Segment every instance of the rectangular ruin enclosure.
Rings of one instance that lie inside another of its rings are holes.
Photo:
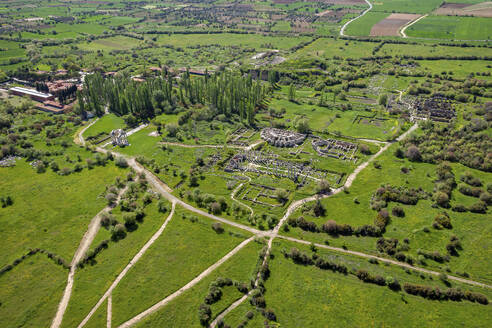
[[[394,13],[374,25],[371,30],[370,36],[399,36],[399,32],[402,27],[416,19],[422,15],[412,14],[402,14]]]
[[[443,3],[439,8],[434,11],[434,14],[439,15],[462,16],[492,17],[492,2],[485,2],[481,3],[472,5],[468,3]]]

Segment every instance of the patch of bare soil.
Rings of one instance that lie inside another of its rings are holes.
[[[403,26],[420,17],[420,15],[412,14],[402,14],[394,13],[374,25],[371,29],[370,36],[399,36],[399,31]]]

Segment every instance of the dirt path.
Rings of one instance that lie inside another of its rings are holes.
[[[107,328],[111,328],[112,314],[112,295],[111,293],[108,297],[107,312]]]
[[[382,262],[387,263],[406,268],[433,275],[437,276],[442,273],[418,267],[413,266],[406,263],[386,258],[376,256],[356,251],[347,250],[342,248],[334,247],[322,244],[313,243],[317,247],[327,249],[334,251],[357,256],[370,259],[370,258],[375,259]],[[492,289],[492,286],[487,284],[478,282],[471,280],[453,276],[448,275],[448,279],[463,283],[480,287]],[[312,243],[309,241],[301,240],[294,238],[286,236],[278,235],[278,239],[279,238],[302,244],[310,245]]]
[[[151,183],[162,196],[172,202],[174,202],[188,210],[198,214],[223,223],[229,225],[233,226],[240,229],[245,230],[253,234],[262,235],[268,234],[268,232],[258,230],[254,228],[232,221],[216,216],[194,207],[186,203],[170,193],[164,186],[166,185],[149,171],[139,164],[133,159],[131,159],[127,162],[138,172],[143,172],[146,177],[148,182]]]
[[[149,125],[147,124],[143,124],[139,126],[138,127],[131,130],[126,133],[127,135],[127,137],[147,127]],[[103,148],[113,143],[111,142],[113,141],[108,141],[110,142],[107,142],[101,146]]]
[[[173,216],[175,211],[176,204],[174,201],[172,204],[172,209],[170,213],[162,225],[159,229],[147,242],[139,251],[128,264],[120,273],[105,293],[91,310],[87,316],[84,319],[78,326],[78,328],[83,327],[97,310],[110,295],[119,283],[128,272],[141,258],[150,247],[158,238],[161,235]]]
[[[241,202],[235,198],[236,193],[239,191],[244,184],[245,183],[240,183],[233,191],[230,196],[230,198],[241,206],[245,207],[246,208],[251,212],[251,216],[255,215],[254,214],[254,210],[249,206]],[[249,180],[250,183],[251,179],[251,178],[247,176],[243,175]]]
[[[60,302],[58,306],[57,312],[51,324],[51,328],[56,328],[60,327],[67,307],[70,300],[73,287],[75,272],[78,264],[89,249],[100,228],[101,224],[102,214],[109,212],[115,206],[107,206],[93,217],[88,226],[88,228],[81,240],[79,246],[73,256],[70,266],[70,270],[68,275],[67,284]],[[125,186],[118,194],[115,204],[118,204],[122,196],[127,189]]]
[[[340,31],[340,36],[348,36],[345,34],[345,30],[348,25],[354,21],[362,17],[363,16],[373,8],[373,5],[367,0],[364,1],[369,5],[369,8],[364,11],[358,16],[350,20],[343,25]]]
[[[424,18],[428,16],[428,14],[425,14],[425,15],[418,18],[410,22],[403,26],[399,32],[400,35],[404,38],[408,38],[408,37],[405,32],[407,28],[411,26],[419,21]]]
[[[220,149],[224,148],[224,145],[192,145],[180,143],[172,142],[159,142],[159,144],[172,146],[176,146],[184,148],[209,148]],[[233,145],[227,145],[226,148],[241,149],[245,149],[245,147]]]
[[[124,328],[129,327],[135,324],[140,321],[145,317],[153,313],[161,308],[194,286],[211,273],[226,261],[237,253],[254,239],[254,236],[247,239],[242,242],[227,254],[218,261],[201,273],[195,278],[175,292],[141,313],[119,326],[118,328]]]
[[[171,202],[181,205],[186,209],[209,218],[240,229],[248,231],[254,234],[261,235],[269,234],[267,232],[258,230],[251,227],[228,220],[203,211],[188,204],[171,194],[172,190],[152,173],[137,162],[136,162],[135,158],[131,157],[112,151],[111,153],[115,156],[123,157],[127,159],[129,165],[137,172],[143,172],[149,182],[162,196]],[[85,143],[83,136],[84,133],[90,125],[94,124],[98,119],[80,131],[74,139],[76,143],[84,145]],[[97,152],[105,153],[108,151],[100,147],[96,147]]]
[[[89,128],[99,120],[99,118],[96,118],[96,119],[86,126],[75,135],[74,139],[74,143],[80,145],[85,146],[86,144],[85,140],[83,136],[83,135],[88,128]]]
[[[349,188],[357,176],[362,170],[391,146],[392,143],[388,143],[375,154],[371,156],[368,160],[357,167],[352,174],[351,173],[342,187],[335,189],[331,192],[324,195],[314,195],[291,203],[286,212],[280,221],[271,232],[267,250],[263,262],[264,266],[270,255],[274,239],[279,236],[278,234],[281,227],[290,216],[296,210],[305,203],[317,200],[318,199],[330,197],[340,192],[345,188]],[[248,296],[253,290],[253,288],[249,293],[232,304],[215,318],[210,325],[210,328],[215,328],[219,321],[220,321],[229,313],[236,308],[246,300]],[[407,131],[399,137],[396,141],[402,140],[412,132],[419,127],[416,123]],[[255,288],[257,288],[260,277],[258,273],[255,283]],[[309,244],[311,242],[305,242]]]

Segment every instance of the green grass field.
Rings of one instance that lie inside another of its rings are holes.
[[[413,37],[447,39],[468,40],[492,40],[492,18],[470,17],[442,16],[428,16],[410,27],[406,30],[407,36]]]
[[[405,217],[401,218],[393,216],[384,236],[388,238],[396,238],[401,241],[405,238],[409,238],[410,242],[409,254],[417,258],[417,250],[446,252],[445,247],[451,235],[457,235],[463,243],[463,250],[458,257],[451,257],[451,262],[442,264],[432,261],[427,262],[434,270],[449,266],[453,272],[468,272],[472,277],[491,282],[492,278],[490,274],[490,264],[482,259],[486,250],[492,246],[488,241],[492,233],[492,226],[484,221],[486,215],[482,214],[449,212],[455,224],[453,230],[436,230],[431,227],[435,215],[443,210],[431,208],[432,200],[420,200],[417,205],[403,205],[389,202],[388,211],[397,205],[405,209]],[[345,223],[356,227],[372,223],[377,213],[370,208],[370,201],[373,194],[380,185],[388,183],[394,186],[402,186],[420,187],[429,192],[433,190],[435,175],[435,165],[420,163],[411,163],[406,160],[400,160],[392,155],[395,145],[377,160],[381,163],[382,169],[376,169],[371,165],[360,173],[348,193],[340,193],[322,201],[326,211],[326,217],[315,218],[298,211],[292,215],[296,217],[302,215],[308,220],[316,222],[320,226],[328,220],[334,220],[339,223]],[[368,237],[331,237],[324,233],[309,233],[297,228],[291,230],[288,234],[296,237],[309,240],[317,240],[320,244],[329,239],[330,245],[341,247],[345,245],[350,249],[362,250],[376,254],[376,238]],[[486,175],[482,172],[466,168],[461,165],[453,165],[453,171],[457,179],[466,171],[472,171],[474,175],[482,179],[486,179]],[[476,201],[471,197],[463,196],[456,189],[453,193],[452,204],[460,203],[468,205]],[[401,167],[411,168],[408,174],[401,173]],[[424,226],[430,228],[429,234],[423,231]],[[355,198],[360,204],[354,203]]]
[[[412,13],[423,14],[428,13],[437,8],[441,5],[441,1],[437,0],[432,0],[428,1],[424,0],[382,0],[378,1],[373,1],[373,11],[380,12],[385,12],[390,13],[394,12],[399,13]]]
[[[229,278],[237,281],[244,282],[248,281],[253,275],[259,252],[264,245],[254,242],[252,242],[241,250],[232,258],[227,261],[209,276],[204,279],[194,287],[186,292],[163,308],[148,317],[138,324],[137,327],[160,327],[167,326],[171,321],[173,327],[200,327],[200,323],[198,319],[198,309],[208,291],[210,283],[219,277]],[[242,296],[234,287],[226,287],[220,301],[212,305],[212,316],[214,317],[229,306],[233,302]]]
[[[178,209],[175,215],[162,235],[120,283],[113,293],[113,324],[118,325],[131,318],[175,291],[195,277],[230,251],[248,236],[244,232],[227,227],[225,233],[217,234],[211,227],[213,221],[200,217],[197,222],[190,222],[190,216],[195,216],[189,212]],[[230,236],[229,232],[237,234],[241,237]],[[186,215],[188,219],[183,219],[181,215]]]
[[[0,326],[5,327],[45,327],[49,326],[55,313],[66,283],[66,279],[68,271],[57,265],[44,254],[37,254],[28,258],[17,266],[12,270],[0,276]],[[3,241],[1,247],[13,249],[13,246],[7,246]]]
[[[127,172],[112,165],[104,167],[97,167],[67,176],[61,176],[49,170],[45,173],[38,174],[28,163],[21,161],[14,168],[0,169],[0,178],[2,182],[0,188],[0,195],[6,195],[10,194],[14,201],[12,206],[0,209],[1,217],[10,219],[3,223],[2,232],[3,236],[1,244],[3,248],[13,250],[0,255],[1,266],[6,265],[27,252],[31,248],[43,248],[59,255],[70,262],[81,238],[93,216],[105,207],[107,201],[100,196],[106,185],[112,183],[116,176],[123,175]],[[95,185],[94,181],[100,182]]]
[[[487,327],[489,307],[465,301],[460,302],[444,301],[432,301],[400,292],[391,291],[388,287],[382,287],[362,282],[352,275],[347,275],[321,270],[314,266],[306,266],[295,264],[289,259],[284,258],[280,252],[281,248],[289,251],[291,247],[297,247],[311,253],[306,246],[301,248],[298,244],[283,242],[274,242],[274,257],[270,262],[271,275],[265,284],[265,298],[267,307],[274,310],[279,325],[286,327],[351,326],[363,327],[386,326],[412,327],[429,326],[467,326],[472,324],[478,327]],[[423,280],[415,274],[410,275],[398,268],[370,264],[366,261],[332,254],[319,249],[317,253],[339,263],[343,263],[350,268],[365,268],[374,274],[379,274],[385,277],[391,275],[401,282],[409,282],[444,287],[436,278]],[[243,319],[248,310],[255,311],[249,304],[245,303],[225,317],[225,323],[236,327]],[[248,326],[259,326],[265,319],[258,311]],[[483,293],[490,294],[482,288],[478,290]],[[458,286],[469,290],[469,286]]]
[[[85,131],[84,138],[88,138],[94,136],[101,135],[99,134],[104,134],[104,136],[108,136],[111,131],[115,129],[125,129],[125,124],[123,119],[113,114],[105,115]]]
[[[388,16],[390,14],[386,12],[377,12],[373,10],[367,13],[363,16],[354,21],[348,25],[345,31],[346,35],[361,36],[369,36],[372,26],[374,25]]]

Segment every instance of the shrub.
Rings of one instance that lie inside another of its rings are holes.
[[[492,205],[492,194],[488,192],[482,192],[480,195],[480,200],[486,204],[488,205]]]
[[[262,313],[265,317],[267,319],[271,321],[276,321],[276,316],[273,310],[272,309],[269,309],[262,311]]]
[[[367,145],[363,144],[361,144],[359,148],[362,154],[368,155],[372,154],[371,150],[370,149]]]
[[[326,211],[324,207],[319,199],[318,198],[313,207],[313,212],[316,217],[324,216]]]
[[[57,172],[59,171],[59,167],[57,163],[54,161],[50,163],[50,168],[51,168],[53,172]]]
[[[161,213],[166,213],[168,209],[167,210],[167,206],[166,201],[162,200],[159,200],[157,204],[158,208],[158,211]]]
[[[300,216],[296,221],[296,225],[303,230],[308,231],[314,232],[318,232],[319,231],[317,226],[314,222],[305,220],[304,217]]]
[[[117,224],[116,224],[112,232],[112,236],[111,237],[113,241],[117,241],[125,238],[126,236],[126,230],[124,225],[119,223]]]
[[[443,227],[447,229],[452,229],[451,219],[450,219],[449,215],[445,212],[440,212],[442,213],[438,213],[434,219],[434,223],[435,223],[441,227]]]
[[[208,326],[208,324],[211,318],[212,313],[209,305],[205,304],[201,304],[198,311],[200,322],[202,326]]]
[[[129,230],[135,227],[136,225],[136,215],[137,214],[129,212],[131,213],[124,213],[123,215],[123,219],[125,223],[125,227]]]
[[[446,193],[442,192],[436,192],[433,196],[434,201],[440,206],[445,208],[449,207],[449,197]]]
[[[210,205],[210,209],[212,213],[216,215],[221,213],[222,212],[222,208],[221,205],[217,202],[212,202]]]
[[[286,190],[281,188],[277,188],[275,191],[275,196],[279,202],[284,203],[288,200],[288,195],[289,195],[287,191]]]
[[[36,167],[36,172],[39,173],[44,173],[46,170],[46,165],[45,167],[44,163],[40,162]]]
[[[389,275],[386,279],[386,285],[392,290],[397,291],[401,290],[401,287],[398,281],[394,278],[390,276]]]
[[[405,156],[411,161],[419,161],[422,159],[420,151],[418,147],[414,145],[410,145],[407,149]]]
[[[106,201],[107,199],[108,205],[114,205],[117,199],[117,195],[113,193],[107,193],[105,196]]]
[[[452,207],[452,211],[457,212],[466,212],[467,210],[466,206],[465,206],[461,204],[457,204]]]
[[[392,209],[392,214],[395,216],[400,217],[404,217],[405,215],[405,213],[402,207],[396,206]]]
[[[115,163],[116,166],[122,168],[126,168],[128,167],[128,163],[125,158],[124,158],[120,156],[116,158]]]
[[[212,224],[212,228],[216,233],[220,234],[224,232],[224,229],[221,223],[220,222],[216,222]]]
[[[487,209],[487,205],[486,203],[482,201],[478,201],[478,202],[474,204],[469,207],[469,211],[475,213],[482,213],[482,214],[486,213]]]
[[[321,179],[318,183],[316,190],[317,193],[324,194],[331,192],[331,188],[328,181],[325,179]]]

